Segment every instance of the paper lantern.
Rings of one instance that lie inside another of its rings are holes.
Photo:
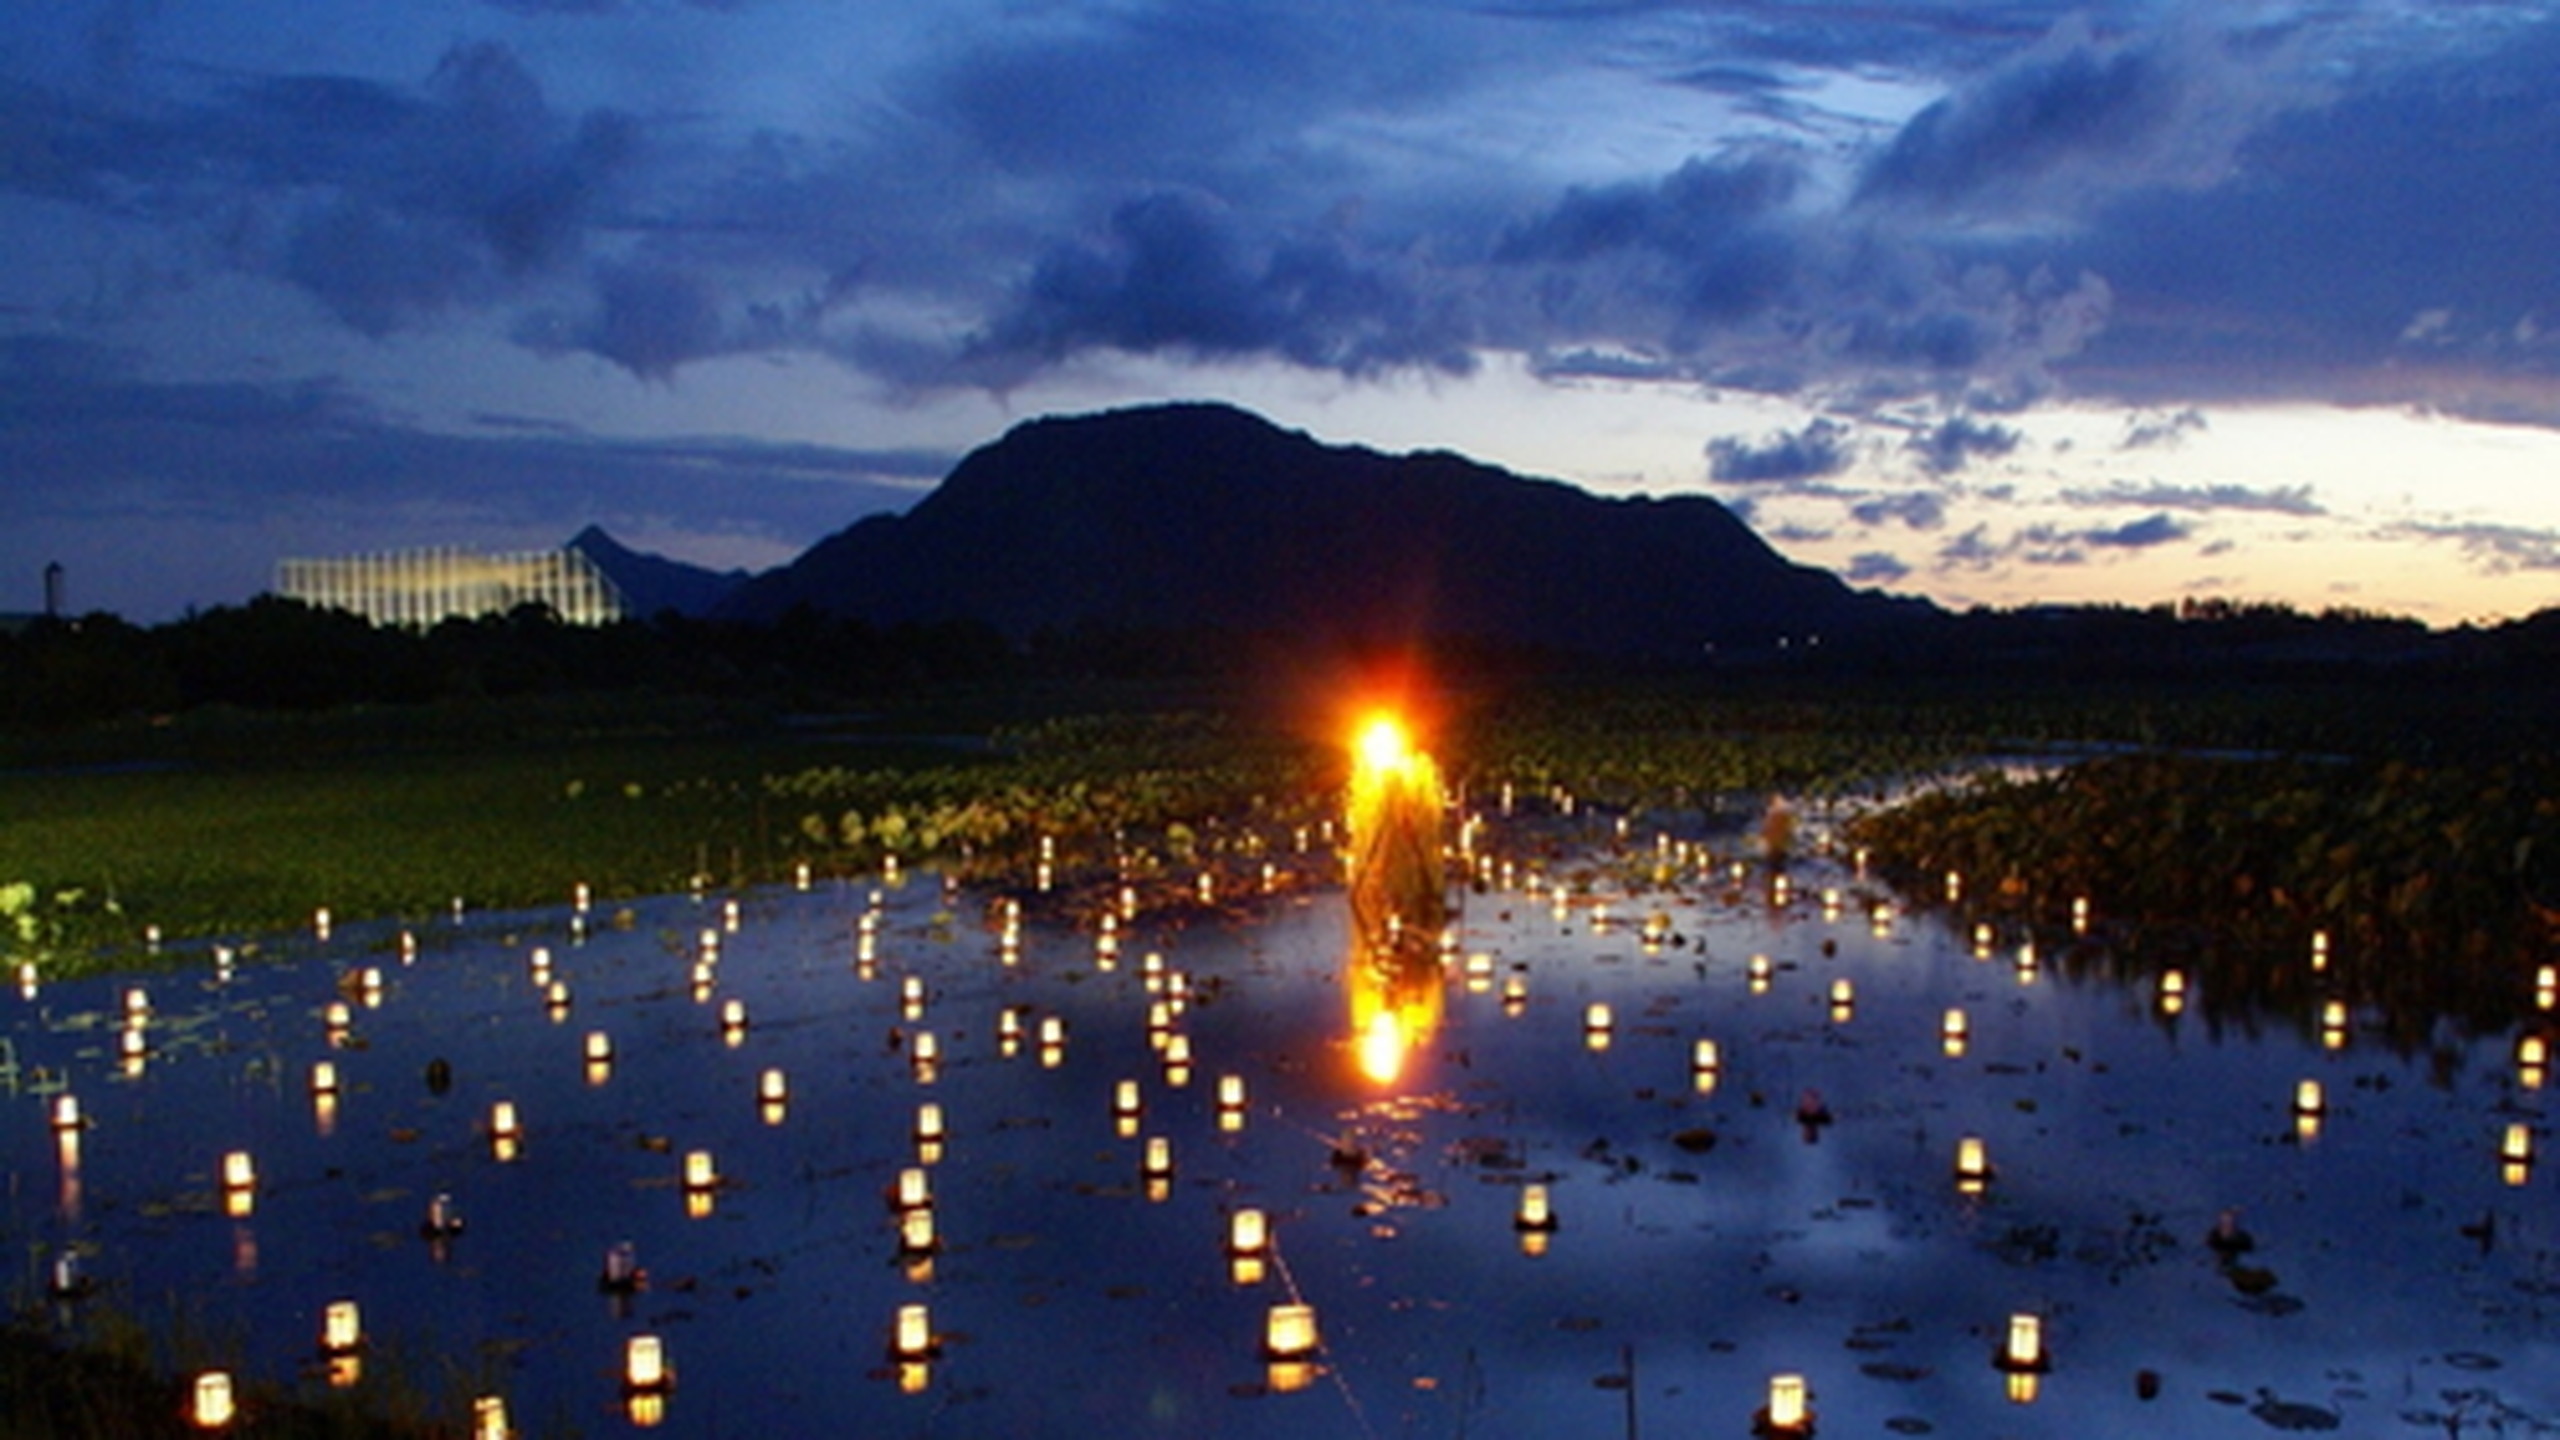
[[[194,1427],[204,1430],[227,1429],[238,1418],[232,1378],[227,1371],[213,1370],[197,1374],[192,1388],[188,1419]]]
[[[939,1247],[933,1212],[929,1206],[918,1206],[901,1211],[899,1219],[900,1230],[899,1247],[901,1254],[911,1257],[929,1255]]]
[[[1260,1256],[1266,1252],[1270,1240],[1266,1213],[1257,1208],[1245,1207],[1232,1212],[1229,1220],[1227,1248],[1231,1256]]]
[[[499,1396],[489,1395],[475,1398],[473,1406],[472,1440],[510,1440],[512,1433],[504,1400]]]
[[[1767,1404],[1757,1428],[1761,1433],[1776,1436],[1803,1436],[1812,1433],[1813,1418],[1806,1381],[1800,1373],[1781,1373],[1772,1376],[1769,1384]]]
[[[902,1169],[895,1189],[893,1204],[899,1210],[910,1210],[930,1206],[931,1200],[928,1171],[920,1167],[907,1167]]]
[[[1967,1193],[1978,1193],[1992,1176],[1984,1143],[1979,1137],[1965,1136],[1960,1139],[1957,1152],[1956,1172],[1959,1188]]]
[[[1266,1358],[1278,1361],[1302,1360],[1316,1352],[1320,1345],[1314,1306],[1302,1303],[1273,1304],[1267,1314],[1264,1345]]]
[[[67,1092],[54,1096],[51,1113],[52,1128],[57,1132],[66,1133],[78,1131],[84,1123],[77,1095]]]
[[[638,1394],[659,1393],[671,1388],[674,1382],[674,1373],[668,1362],[662,1338],[652,1333],[630,1336],[626,1344],[624,1383],[626,1391]]]
[[[253,1188],[256,1182],[255,1164],[248,1151],[232,1151],[225,1155],[222,1167],[222,1182],[225,1189],[237,1191]]]
[[[1165,1179],[1171,1176],[1173,1169],[1171,1142],[1166,1136],[1148,1137],[1144,1147],[1141,1172],[1150,1179]]]
[[[338,1300],[328,1304],[324,1312],[321,1345],[323,1352],[332,1355],[342,1355],[358,1350],[363,1342],[359,1307],[354,1300]]]
[[[928,1307],[920,1302],[901,1305],[896,1313],[893,1334],[893,1354],[903,1360],[915,1360],[930,1357],[938,1348],[932,1328]]]
[[[720,1179],[712,1152],[706,1150],[694,1150],[687,1153],[684,1160],[682,1177],[684,1188],[690,1191],[703,1191],[715,1187]]]
[[[1965,1011],[1960,1008],[1949,1008],[1944,1013],[1941,1030],[1943,1051],[1950,1058],[1960,1057],[1965,1053],[1969,1039],[1969,1020]]]
[[[1548,1187],[1542,1183],[1530,1183],[1522,1187],[1514,1221],[1515,1228],[1525,1232],[1551,1232],[1557,1228],[1558,1221],[1551,1207]]]
[[[2293,1106],[2298,1117],[2317,1118],[2325,1113],[2325,1103],[2322,1085],[2317,1079],[2304,1079],[2297,1084]]]
[[[1999,1357],[2000,1367],[2008,1370],[2042,1372],[2050,1366],[2043,1344],[2040,1316],[2029,1313],[2017,1313],[2010,1316],[2004,1344]]]

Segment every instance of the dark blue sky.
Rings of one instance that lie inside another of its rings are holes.
[[[254,593],[277,556],[436,543],[551,545],[594,520],[636,544],[715,564],[769,564],[868,511],[908,503],[956,457],[1026,415],[1176,397],[1232,398],[1331,440],[1450,448],[1601,489],[1718,493],[1793,555],[1947,601],[2254,595],[2467,618],[2560,603],[2560,16],[2544,4],[1576,3],[1029,3],[539,0],[399,4],[51,0],[0,20],[0,609],[32,607],[45,561],[69,566],[74,604],[153,618]]]

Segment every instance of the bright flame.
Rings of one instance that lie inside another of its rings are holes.
[[[1373,716],[1363,728],[1357,740],[1357,753],[1362,769],[1381,772],[1401,767],[1410,754],[1409,742],[1401,723],[1390,715]]]
[[[1370,1017],[1360,1036],[1358,1047],[1360,1068],[1365,1075],[1382,1085],[1394,1082],[1401,1073],[1410,1045],[1401,1017],[1395,1011],[1382,1009]]]

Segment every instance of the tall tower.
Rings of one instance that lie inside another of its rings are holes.
[[[64,589],[64,568],[59,561],[49,563],[44,570],[45,613],[49,617],[59,619],[63,615]]]

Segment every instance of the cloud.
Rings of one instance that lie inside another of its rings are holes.
[[[1844,573],[1844,578],[1854,584],[1890,584],[1909,576],[1912,567],[1888,552],[1869,551],[1854,555]]]
[[[1859,524],[1874,527],[1897,521],[1914,530],[1934,530],[1942,527],[1945,519],[1943,499],[1934,492],[1916,491],[1858,501],[1850,506],[1850,514]]]
[[[2187,435],[2208,429],[2207,417],[2199,408],[2188,407],[2165,415],[2141,413],[2128,416],[2125,434],[2119,443],[2119,449],[2172,448],[2182,443]]]
[[[2313,497],[2310,485],[2252,487],[2236,484],[2183,485],[2160,482],[2140,483],[2117,481],[2099,489],[2071,488],[2060,491],[2059,499],[2069,504],[2089,507],[2132,506],[2187,512],[2238,511],[2310,517],[2328,513]]]
[[[2151,515],[2119,526],[2083,532],[2078,538],[2091,546],[2126,549],[2146,549],[2187,539],[2193,534],[2192,527],[2165,512],[2156,512]]]
[[[1918,454],[1924,468],[1933,474],[1945,475],[1967,467],[1974,458],[1997,458],[2013,452],[2023,438],[2018,430],[1994,423],[1978,422],[1959,414],[1913,436],[1906,442],[1905,448]]]
[[[2439,523],[2412,522],[2391,528],[2394,535],[2455,544],[2476,567],[2486,573],[2501,575],[2524,571],[2560,571],[2560,530],[2489,522]]]
[[[1706,447],[1711,479],[1724,484],[1785,485],[1840,473],[1855,461],[1855,449],[1848,426],[1826,418],[1816,418],[1798,432],[1778,432],[1756,446],[1731,436],[1710,440]]]

